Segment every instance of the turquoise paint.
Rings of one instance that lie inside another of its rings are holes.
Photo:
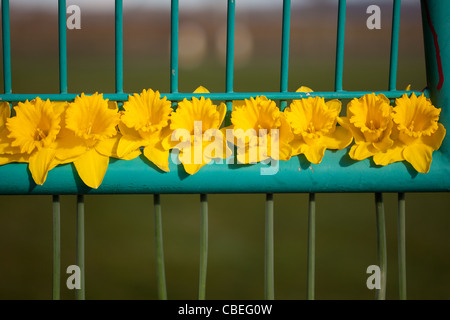
[[[344,58],[345,36],[345,32],[346,10],[346,0],[339,0],[338,13],[337,41],[336,51],[335,74],[335,91],[339,91],[343,90],[343,68]]]
[[[192,99],[193,96],[198,98],[202,96],[214,100],[241,100],[263,95],[269,99],[278,100],[298,99],[318,96],[327,99],[347,99],[358,98],[368,93],[383,94],[388,98],[392,99],[400,97],[405,94],[411,95],[413,92],[417,95],[425,94],[426,97],[429,97],[428,89],[423,92],[419,91],[411,91],[397,90],[395,91],[350,91],[328,92],[313,92],[309,93],[297,92],[248,92],[202,93],[161,93],[161,96],[166,96],[168,100],[175,101],[179,101],[185,99]],[[13,102],[31,100],[39,96],[43,100],[49,99],[53,101],[72,101],[78,94],[74,93],[60,94],[11,94],[0,94],[0,101],[8,101]],[[118,101],[126,101],[131,93],[103,93],[103,98]]]
[[[9,4],[9,0],[2,0],[1,4],[2,12],[2,35],[3,57],[3,67],[4,89],[4,93],[8,94],[12,92],[11,75],[11,60],[10,37],[10,25]]]
[[[123,0],[116,0],[115,3],[115,85],[116,93],[123,93]]]

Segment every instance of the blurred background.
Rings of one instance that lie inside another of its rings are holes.
[[[152,195],[86,195],[86,299],[157,299],[153,204]],[[377,263],[374,194],[317,194],[316,299],[373,299],[376,293],[366,288],[366,267]],[[207,299],[264,299],[264,194],[253,194],[209,195],[209,246]],[[0,196],[0,299],[52,299],[52,196]],[[407,193],[407,286],[409,299],[450,299],[450,205],[448,193]],[[57,1],[11,0],[12,89],[17,93],[59,93],[58,65]],[[282,0],[240,0],[236,5],[235,92],[279,91],[280,79]],[[124,92],[140,92],[145,88],[169,92],[170,1],[124,0]],[[217,93],[225,90],[226,1],[180,0],[180,51],[179,92],[192,92],[200,84]],[[292,0],[289,90],[294,91],[303,84],[317,91],[333,91],[338,0]],[[370,0],[348,0],[345,45],[344,90],[386,90],[388,86],[392,1]],[[69,93],[114,92],[114,1],[68,1],[66,5],[77,4],[81,10],[81,29],[67,30]],[[161,195],[168,299],[196,299],[198,294],[200,208],[199,195]],[[306,268],[308,194],[275,194],[275,299],[306,299]],[[420,1],[402,1],[399,52],[398,88],[423,89],[426,85]],[[65,287],[66,267],[75,263],[76,196],[62,196],[61,230],[62,254],[62,299],[74,299],[74,293]],[[397,226],[397,194],[384,194],[387,231],[387,299],[398,299]],[[375,4],[381,8],[381,30],[370,30],[366,28],[367,6]]]

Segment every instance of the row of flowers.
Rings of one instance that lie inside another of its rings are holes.
[[[134,159],[142,154],[162,171],[169,171],[170,150],[176,150],[186,172],[192,175],[216,158],[224,159],[232,155],[232,144],[246,147],[244,152],[237,152],[238,163],[254,163],[269,159],[286,161],[302,153],[310,163],[320,164],[326,149],[344,149],[354,143],[349,150],[349,156],[357,161],[372,157],[376,165],[384,166],[394,162],[407,161],[420,173],[428,173],[432,159],[432,152],[440,148],[446,132],[439,120],[440,111],[423,95],[405,95],[395,100],[395,106],[383,95],[367,94],[360,98],[351,100],[347,105],[346,116],[341,117],[341,102],[337,100],[326,101],[320,97],[311,97],[295,100],[282,112],[275,102],[263,96],[233,102],[230,127],[223,127],[227,109],[225,104],[216,105],[209,99],[202,97],[179,101],[175,111],[172,107],[172,102],[150,89],[138,94],[130,95],[120,111],[116,102],[104,99],[102,94],[84,95],[77,96],[73,102],[61,102],[43,101],[38,97],[31,101],[19,102],[12,117],[9,103],[0,101],[0,165],[15,162],[26,162],[36,184],[43,185],[50,170],[61,164],[73,163],[80,177],[86,185],[92,188],[99,188],[108,167],[110,157],[127,160]],[[198,133],[202,134],[215,129],[214,140],[210,138],[198,141]],[[264,133],[253,138],[247,134],[249,129]],[[275,151],[270,145],[275,133],[278,147]],[[199,87],[194,93],[209,93],[204,87]],[[227,137],[228,143],[219,144],[219,137]],[[312,92],[310,88],[302,87],[297,91]],[[178,129],[186,133],[174,137]],[[195,148],[201,152],[189,152]],[[233,134],[231,140],[229,135],[230,129]]]

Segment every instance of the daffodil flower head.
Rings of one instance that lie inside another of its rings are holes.
[[[257,97],[234,102],[231,117],[232,127],[234,131],[235,143],[238,147],[238,151],[237,158],[240,163],[254,163],[271,158],[275,160],[287,160],[291,157],[292,151],[290,144],[294,137],[290,127],[283,112],[281,112],[274,101],[268,99],[264,96],[257,96]],[[272,143],[278,144],[278,148],[272,148]]]
[[[13,147],[11,146],[13,139],[9,137],[10,132],[6,125],[8,120],[11,116],[11,111],[10,106],[8,102],[2,101],[0,104],[0,165],[2,165],[13,162],[28,162],[29,154],[25,154],[21,153],[20,147]]]
[[[359,99],[355,98],[348,103],[347,108],[347,117],[342,117],[343,125],[348,127],[351,131],[355,139],[355,143],[352,147],[349,153],[350,157],[355,160],[362,160],[381,152],[384,152],[392,146],[394,142],[391,137],[393,124],[392,117],[392,107],[388,98],[382,94],[376,95],[373,93],[365,95]]]
[[[109,108],[108,100],[103,99],[103,94],[96,93],[92,95],[86,95],[82,92],[81,96],[77,96],[74,102],[70,104],[66,112],[66,128],[73,131],[76,136],[84,140],[89,145],[93,146],[96,142],[110,138],[116,135],[117,133],[116,127],[119,121],[119,116],[117,110]]]
[[[48,173],[57,164],[54,162],[55,154],[55,141],[60,129],[60,112],[55,112],[54,103],[49,100],[43,101],[38,97],[31,101],[19,102],[14,109],[16,115],[13,117],[8,117],[6,121],[7,135],[10,140],[11,149],[1,148],[4,152],[8,154],[7,158],[8,162],[29,162],[29,169],[36,184],[42,185],[45,181]]]
[[[9,137],[13,139],[11,146],[19,147],[21,152],[30,154],[35,150],[50,146],[55,140],[60,128],[60,115],[54,112],[51,100],[43,101],[38,97],[30,102],[28,100],[23,103],[19,102],[18,106],[14,107],[15,113],[16,113],[15,117],[9,118],[6,125],[10,132]]]
[[[169,125],[170,115],[172,111],[171,102],[165,97],[161,97],[159,91],[145,90],[140,94],[135,94],[129,97],[128,101],[125,102],[123,107],[124,111],[121,114],[119,126],[119,130],[122,135],[117,148],[117,154],[120,159],[137,153],[140,154],[139,148],[144,147],[144,156],[164,171],[169,171],[169,151],[163,148],[161,142],[169,133]]]
[[[73,102],[71,102],[65,111],[65,122],[66,126],[64,131],[57,140],[57,148],[56,157],[60,163],[66,163],[73,162],[78,173],[85,184],[92,188],[98,188],[103,180],[105,174],[109,163],[109,157],[114,155],[117,147],[118,139],[117,131],[116,127],[119,122],[119,113],[116,105],[111,103],[100,94],[86,95],[82,92],[81,96],[77,96]]]
[[[223,102],[219,105],[214,105],[211,99],[206,99],[202,96],[199,98],[193,97],[191,100],[185,99],[179,102],[176,111],[171,114],[170,130],[172,134],[163,143],[166,149],[173,148],[179,150],[179,158],[186,172],[190,174],[194,174],[213,159],[222,159],[227,157],[231,152],[223,138],[225,130],[220,130],[226,114],[226,106]],[[199,87],[193,93],[209,93],[209,91],[203,87]]]
[[[339,116],[341,108],[341,103],[337,100],[332,100],[325,102],[324,98],[318,97],[311,97],[304,99],[294,100],[289,107],[284,110],[287,120],[291,127],[295,137],[291,143],[293,150],[292,155],[304,154],[311,163],[317,164],[321,162],[326,149],[342,149],[348,146],[351,142],[353,138],[351,133],[347,128],[340,126],[336,126],[338,122],[343,123]]]
[[[443,125],[438,122],[441,110],[433,106],[432,102],[423,95],[417,97],[413,92],[409,98],[406,94],[396,100],[396,105],[393,110],[394,132],[396,136],[396,143],[384,154],[380,155],[374,159],[377,164],[385,165],[393,162],[407,160],[419,173],[428,173],[432,160],[432,152],[439,149],[445,136],[446,131]]]

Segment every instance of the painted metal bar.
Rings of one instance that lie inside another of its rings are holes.
[[[228,0],[227,13],[227,25],[226,60],[226,86],[225,90],[227,94],[233,93],[234,87],[234,54],[235,32],[235,0]],[[232,111],[232,100],[226,101],[228,116]],[[225,125],[231,125],[229,117],[227,116]]]
[[[81,288],[76,290],[76,300],[85,300],[85,233],[84,218],[85,204],[83,195],[77,195],[77,218],[76,233],[77,231],[76,238],[76,261],[77,265],[80,269],[80,276]]]
[[[172,93],[178,93],[178,61],[179,43],[178,39],[179,25],[179,0],[171,0],[171,37],[170,44],[171,42],[170,53],[170,67],[171,71],[170,82],[170,89]]]
[[[123,0],[116,0],[115,3],[115,89],[116,93],[123,93]]]
[[[398,193],[398,249],[399,271],[399,296],[400,300],[407,300],[407,292],[406,269],[406,208],[405,193]]]
[[[68,93],[67,76],[67,51],[66,28],[66,0],[58,0],[58,27],[59,33],[58,31],[59,39],[59,79],[60,93]]]
[[[273,193],[266,193],[265,219],[265,300],[274,300],[274,206]]]
[[[226,60],[226,93],[233,93],[234,73],[234,53],[235,31],[235,0],[228,0],[227,15],[227,25]]]
[[[389,90],[396,90],[397,77],[398,61],[399,36],[400,22],[401,0],[394,0],[393,5],[393,15],[392,24],[391,43],[390,61],[389,86]]]
[[[339,91],[343,90],[343,68],[344,58],[345,36],[345,32],[346,10],[346,0],[339,0],[338,15],[337,41],[336,52],[335,77],[335,91]]]
[[[283,3],[282,33],[281,63],[280,86],[280,92],[288,92],[288,87],[289,55],[290,31],[291,0],[284,0]],[[287,105],[287,101],[282,99],[280,107],[282,111]]]
[[[10,19],[9,4],[9,0],[1,0],[2,18],[2,29],[3,63],[3,69],[4,89],[4,93],[8,94],[12,93],[11,74],[11,58],[10,35]]]
[[[31,183],[26,163],[17,163],[0,166],[0,194],[120,194],[150,194],[159,193],[163,194],[236,193],[246,193],[250,190],[255,193],[328,192],[442,192],[450,192],[450,165],[447,155],[439,150],[434,152],[430,170],[427,174],[418,174],[401,162],[394,163],[381,167],[374,167],[368,159],[356,162],[348,158],[348,150],[326,151],[322,162],[309,168],[299,157],[293,157],[287,161],[280,161],[278,173],[271,175],[261,175],[261,170],[269,166],[265,164],[243,165],[237,163],[236,157],[232,156],[222,163],[212,163],[205,166],[194,175],[190,176],[169,157],[169,171],[163,174],[149,165],[145,157],[139,157],[129,161],[111,159],[101,186],[97,189],[88,188],[79,177],[74,175],[72,165],[61,165],[51,170],[45,183],[40,187]]]
[[[158,296],[160,300],[167,300],[167,293],[165,272],[164,253],[163,246],[162,223],[160,196],[159,194],[154,194],[154,211],[155,233],[156,255],[157,283],[158,289]]]
[[[52,197],[52,205],[53,227],[53,296],[53,300],[60,300],[61,278],[61,252],[60,221],[60,198],[57,194]]]
[[[307,300],[315,300],[315,242],[316,236],[315,238],[316,219],[315,194],[316,193],[309,193],[309,205],[308,228],[308,240],[307,263]]]
[[[199,300],[205,300],[206,296],[206,290],[207,268],[208,246],[208,205],[207,194],[200,194],[200,202],[201,206],[200,217],[200,259],[199,282]]]
[[[385,219],[384,210],[384,203],[382,193],[375,193],[376,216],[377,234],[377,255],[378,265],[380,269],[380,289],[376,289],[376,300],[385,300],[386,296],[386,278],[387,260],[386,237]]]
[[[409,95],[414,93],[418,96],[423,94],[429,98],[429,90],[419,91],[413,91],[397,90],[395,91],[350,91],[328,92],[313,92],[309,93],[293,92],[239,92],[217,93],[206,93],[202,94],[198,93],[161,93],[161,95],[172,101],[179,101],[185,99],[192,99],[192,97],[202,97],[209,98],[213,100],[238,100],[249,99],[250,97],[263,96],[267,97],[268,99],[279,100],[299,99],[309,97],[313,97],[318,96],[327,99],[346,99],[359,98],[368,93],[383,94],[390,99],[398,98],[405,94]],[[75,99],[78,93],[62,94],[10,94],[0,94],[0,101],[8,101],[13,102],[29,100],[39,97],[44,100],[49,99],[53,101],[70,101]],[[104,93],[103,98],[116,101],[126,101],[131,93]]]

